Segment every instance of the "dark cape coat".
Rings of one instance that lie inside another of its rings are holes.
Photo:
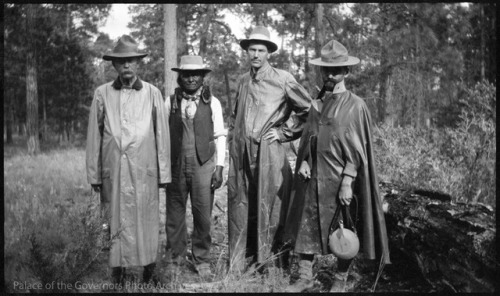
[[[382,201],[379,194],[378,183],[372,146],[371,121],[370,114],[364,101],[353,93],[346,91],[338,94],[328,93],[323,102],[323,106],[321,112],[313,103],[301,138],[296,165],[296,180],[288,209],[284,230],[284,240],[294,246],[300,226],[303,221],[305,193],[312,182],[317,181],[317,197],[318,207],[320,236],[323,254],[330,253],[328,242],[329,229],[337,206],[339,202],[338,195],[344,173],[353,177],[352,188],[358,202],[357,210],[359,221],[356,226],[360,237],[361,249],[366,259],[374,259],[381,258],[385,264],[390,264],[388,241],[384,214],[382,208]],[[303,182],[298,180],[298,171],[303,160],[307,160],[312,170],[317,169],[317,178]],[[356,203],[351,203],[351,216],[354,217],[356,212]],[[316,167],[312,167],[312,157],[316,155]],[[313,137],[317,137],[317,145],[311,145]],[[315,146],[315,151],[310,150]]]

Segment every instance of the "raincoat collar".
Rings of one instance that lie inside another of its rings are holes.
[[[250,70],[250,74],[252,78],[253,79],[258,81],[262,79],[263,76],[271,67],[268,61],[266,64],[261,67],[256,73],[253,67]]]
[[[346,92],[346,89],[345,84],[343,79],[342,81],[336,84],[332,92],[325,92],[321,99],[323,101],[328,97]],[[336,97],[338,96],[333,96]]]
[[[137,78],[133,85],[132,84],[132,88],[138,91],[142,89],[143,85],[138,76]],[[123,85],[119,77],[117,77],[113,83],[112,85],[114,89],[120,90],[123,86]]]

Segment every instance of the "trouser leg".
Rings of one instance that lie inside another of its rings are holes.
[[[187,242],[186,210],[187,195],[188,195],[186,183],[186,178],[179,168],[179,172],[173,172],[172,182],[167,185],[166,213],[167,257],[168,261],[184,259],[186,254]]]
[[[248,200],[248,221],[247,230],[246,257],[253,257],[253,261],[257,260],[258,244],[258,207],[257,186],[258,188],[257,179],[257,163],[251,163],[251,164],[247,162],[244,167],[247,178]]]
[[[192,253],[195,264],[208,263],[210,260],[211,236],[210,232],[211,228],[211,214],[214,196],[211,187],[211,181],[215,166],[213,158],[203,165],[199,166],[198,161],[195,156],[192,160],[194,169],[191,181],[191,199],[194,227],[192,237]]]
[[[145,266],[144,265],[143,276],[143,282],[148,283],[152,278],[154,272],[155,266],[156,268],[156,263],[152,263]]]

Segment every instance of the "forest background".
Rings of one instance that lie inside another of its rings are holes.
[[[277,32],[279,49],[270,59],[272,66],[290,71],[314,98],[320,85],[318,68],[309,64],[310,59],[319,57],[321,48],[328,40],[336,39],[348,48],[349,54],[361,58],[360,65],[352,67],[346,83],[348,89],[364,98],[369,107],[374,123],[375,149],[381,181],[445,193],[451,196],[453,202],[480,203],[496,208],[496,129],[497,5],[493,3],[295,3],[289,4],[228,3],[220,4],[135,4],[128,7],[132,18],[128,30],[132,36],[141,42],[142,50],[149,53],[140,66],[140,77],[158,87],[165,97],[174,91],[176,75],[169,69],[176,66],[181,56],[187,54],[201,55],[212,70],[206,82],[223,105],[226,124],[234,102],[237,78],[249,69],[246,53],[238,46],[239,42],[224,16],[230,13],[240,20],[246,36],[256,24],[265,25]],[[19,258],[12,251],[23,244],[21,237],[28,236],[39,222],[33,212],[32,195],[48,201],[36,203],[42,208],[54,203],[54,196],[67,201],[67,194],[79,194],[88,188],[83,176],[75,177],[80,183],[64,187],[55,180],[50,186],[26,189],[26,182],[48,177],[42,173],[36,174],[26,168],[35,165],[51,167],[47,155],[64,161],[63,166],[77,159],[70,153],[81,156],[84,150],[89,107],[96,87],[114,79],[116,74],[111,64],[102,60],[103,54],[113,49],[116,40],[98,30],[109,16],[111,4],[19,4],[5,3],[3,7],[4,55],[3,74],[5,195],[6,221],[4,228],[6,235],[6,265],[10,255]],[[63,215],[58,207],[54,215]],[[37,241],[32,234],[30,242]]]

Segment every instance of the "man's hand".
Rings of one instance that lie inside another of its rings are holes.
[[[101,192],[102,184],[91,184],[92,188],[95,192]]]
[[[223,170],[223,166],[216,165],[216,169],[212,176],[211,185],[211,189],[214,190],[220,188],[222,184],[223,180],[222,174]]]
[[[344,175],[344,176],[341,183],[339,195],[340,203],[343,205],[349,205],[352,199],[353,194],[351,185],[352,181],[352,177],[350,176]]]
[[[299,176],[305,181],[310,178],[311,178],[311,171],[309,165],[307,161],[303,161],[301,164],[301,165],[298,172]]]
[[[263,135],[262,139],[263,138],[265,140],[270,140],[268,141],[272,142],[276,140],[276,141],[280,141],[280,136],[279,138],[278,130],[274,128],[273,128],[266,132],[267,133]]]

